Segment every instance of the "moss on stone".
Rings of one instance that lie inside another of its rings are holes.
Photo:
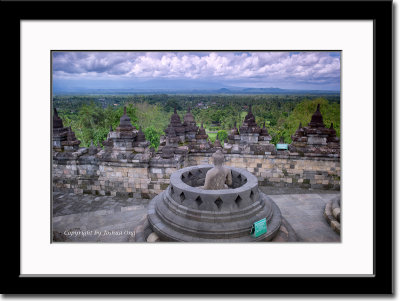
[[[167,183],[161,183],[160,186],[161,189],[164,190],[168,188],[169,184]]]

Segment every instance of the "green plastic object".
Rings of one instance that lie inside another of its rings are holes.
[[[277,150],[288,150],[288,144],[277,144],[276,147]]]
[[[251,229],[250,234],[255,237],[259,237],[261,235],[265,234],[267,231],[267,227],[266,218],[263,219],[258,221],[254,223]]]

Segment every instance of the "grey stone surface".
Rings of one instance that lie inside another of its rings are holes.
[[[300,242],[340,242],[341,240],[340,236],[332,230],[324,218],[323,213],[326,205],[331,199],[335,198],[338,194],[307,194],[302,194],[269,195],[279,207],[281,210],[282,215],[294,229]]]
[[[297,236],[294,230],[284,217],[283,219],[282,217],[282,223],[277,234],[271,241],[274,242],[280,242],[278,243],[287,242],[297,242],[299,241]]]
[[[153,232],[147,237],[147,242],[153,243],[154,242],[159,242],[160,240],[157,234]]]
[[[126,197],[124,198],[118,197],[104,196],[82,195],[71,193],[53,192],[53,202],[52,206],[53,210],[53,217],[61,216],[79,213],[106,210],[113,212],[118,212],[122,210],[130,210],[127,208],[135,208],[134,206],[147,206],[149,202],[149,199],[131,198]]]
[[[336,196],[327,203],[323,214],[326,220],[330,226],[335,232],[339,234],[341,233],[340,218],[341,209],[340,208],[340,196]]]
[[[338,194],[339,196],[340,192],[339,191],[335,191],[323,189],[304,188],[296,187],[288,187],[280,186],[282,187],[276,186],[278,187],[272,186],[260,186],[259,189],[264,193],[268,195],[277,195],[298,194],[316,194],[323,195],[328,194],[326,195]]]
[[[146,214],[148,204],[148,200],[128,198],[121,198],[100,196],[53,193],[53,212],[52,223],[53,241],[57,242],[61,241],[66,242],[125,242],[134,241],[134,230],[141,220]]]
[[[63,237],[67,237],[67,242],[127,242],[134,239],[134,230],[146,213],[146,208],[135,208],[137,209],[123,212],[115,213],[111,212],[108,214],[104,210],[91,212],[73,214],[59,217],[53,219],[53,234],[55,232],[63,234]],[[53,241],[58,241],[57,239]]]
[[[90,195],[76,195],[68,193],[54,193],[54,211],[56,215],[52,216],[55,241],[74,242],[134,242],[137,234],[140,238],[143,243],[152,230],[147,226],[147,212],[148,200],[133,198],[102,197]],[[328,202],[339,195],[339,193],[333,194],[332,191],[318,190],[278,188],[274,190],[275,194],[271,194],[271,187],[260,187],[261,191],[266,193],[279,207],[282,213],[283,219],[282,225],[288,230],[288,235],[280,226],[280,232],[274,241],[279,242],[293,241],[304,242],[340,242],[340,236],[332,230],[323,216],[323,210]],[[107,234],[99,237],[95,235],[72,235],[66,236],[63,232],[67,230],[78,232],[96,230]],[[133,237],[128,234],[124,235],[124,231],[136,230],[141,221],[146,225]],[[191,212],[184,211],[184,206],[178,206],[182,213],[190,216]],[[148,210],[149,214],[154,214],[154,210]],[[120,205],[120,210],[116,209]],[[294,231],[290,231],[291,226]],[[296,232],[297,236],[292,234]]]
[[[242,180],[236,181],[239,185],[230,189],[207,190],[200,187],[192,187],[190,177],[199,176],[199,169],[204,176],[204,170],[211,169],[213,165],[199,165],[180,169],[172,174],[170,180],[170,187],[150,202],[148,214],[150,225],[162,240],[169,241],[209,242],[213,241],[244,242],[272,239],[279,229],[281,221],[280,209],[266,195],[258,193],[258,179],[246,170],[230,167],[231,173]],[[250,236],[250,230],[253,223],[266,217],[268,228],[268,232],[257,238]]]

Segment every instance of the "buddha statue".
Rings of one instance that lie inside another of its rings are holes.
[[[206,174],[204,186],[201,188],[208,190],[216,190],[225,189],[229,188],[232,184],[232,179],[231,170],[222,166],[224,162],[224,156],[220,149],[214,153],[212,157],[213,159],[214,167],[209,170]]]

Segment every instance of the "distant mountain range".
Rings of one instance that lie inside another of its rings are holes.
[[[231,88],[209,89],[139,89],[135,88],[131,89],[98,89],[72,88],[53,87],[53,93],[56,94],[229,94],[288,94],[286,95],[301,94],[326,95],[339,94],[341,91],[315,90],[301,90],[291,89],[269,88],[237,88],[235,87]]]
[[[315,90],[305,90],[291,89],[269,88],[252,88],[232,89],[223,88],[221,89],[216,90],[217,93],[222,94],[338,94],[341,92],[339,91]]]
[[[285,89],[274,87],[264,87],[260,88],[248,87],[246,83],[241,84],[237,83],[233,84],[207,80],[171,79],[137,79],[134,81],[130,79],[118,79],[114,80],[98,79],[69,79],[53,78],[53,93],[58,94],[326,94],[339,94],[341,91],[335,91],[304,89]]]

